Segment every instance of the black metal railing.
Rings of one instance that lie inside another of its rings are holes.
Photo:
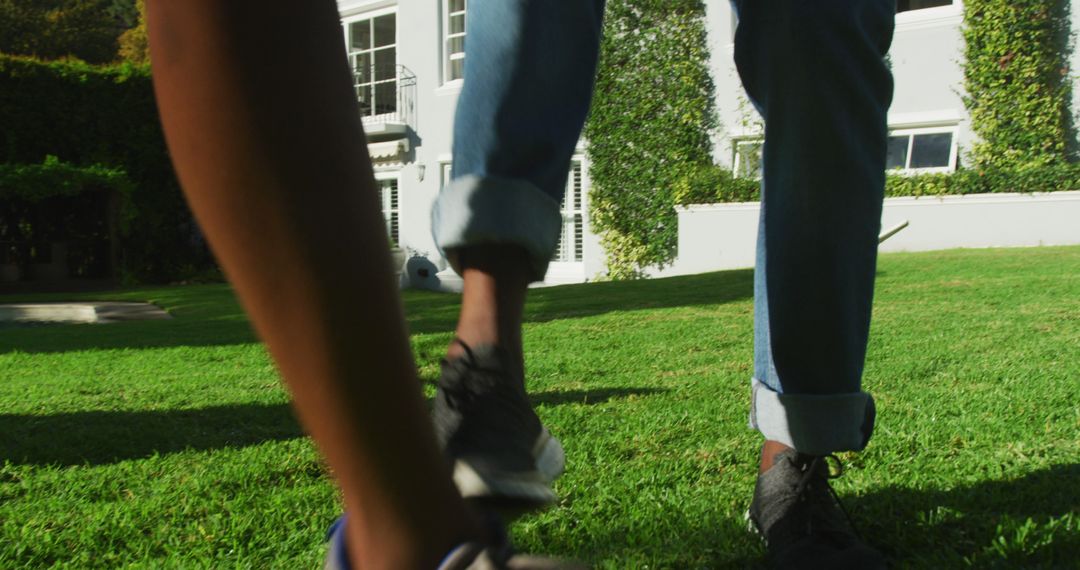
[[[398,122],[414,127],[416,99],[416,76],[403,65],[362,66],[356,65],[354,60],[353,72],[354,88],[360,107],[363,123],[388,122]]]

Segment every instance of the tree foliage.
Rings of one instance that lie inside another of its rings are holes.
[[[146,9],[145,0],[137,0],[138,15],[137,24],[123,33],[119,38],[119,56],[122,60],[141,65],[149,65],[150,57],[147,32]]]
[[[117,58],[117,38],[127,29],[135,25],[137,16],[134,0],[0,0],[0,52],[49,59],[73,57],[92,63],[107,63]]]
[[[712,165],[710,133],[718,123],[713,105],[713,84],[709,73],[703,2],[699,0],[609,0],[600,50],[600,64],[592,110],[585,129],[592,182],[590,215],[608,256],[609,277],[628,278],[640,276],[645,268],[667,264],[674,258],[677,241],[677,220],[674,208],[679,182]]]
[[[964,77],[966,91],[965,104],[970,114],[972,128],[982,139],[972,147],[970,156],[976,168],[1035,167],[1068,161],[1073,138],[1070,109],[1071,83],[1067,60],[1068,31],[1067,0],[964,0],[964,34],[966,45]]]

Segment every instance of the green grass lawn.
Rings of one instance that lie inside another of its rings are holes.
[[[272,366],[226,285],[147,289],[63,298],[155,301],[176,316],[172,321],[0,329],[0,567],[314,568],[321,564],[323,532],[341,508],[314,448],[293,419]],[[866,538],[902,567],[1076,567],[1080,558],[1080,247],[891,254],[882,257],[865,385],[878,399],[877,435],[865,453],[842,455],[845,473],[835,485]],[[706,568],[755,566],[763,554],[759,541],[746,532],[743,517],[752,489],[759,436],[745,427],[751,364],[751,276],[746,270],[667,279],[558,287],[533,291],[527,311],[526,346],[530,393],[541,417],[565,444],[569,470],[557,484],[558,506],[515,523],[513,534],[521,550],[559,554],[607,568]],[[415,351],[429,394],[457,312],[457,296],[407,291],[405,298]]]

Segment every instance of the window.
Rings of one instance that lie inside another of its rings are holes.
[[[948,6],[954,4],[953,0],[897,0],[896,7],[896,11],[897,13],[928,8],[944,6]]]
[[[382,213],[386,224],[388,235],[394,244],[400,244],[399,237],[399,211],[398,188],[398,179],[396,178],[383,179],[377,180],[380,192],[381,206]]]
[[[371,117],[396,112],[398,104],[397,97],[396,24],[396,13],[390,12],[345,22],[346,42],[349,62],[354,74],[354,86],[357,98],[360,104],[362,116]]]
[[[760,139],[733,140],[733,160],[732,158],[733,174],[737,177],[752,178],[757,179],[761,177],[761,165],[763,141]]]
[[[955,150],[954,146],[955,128],[939,129],[897,130],[890,133],[887,143],[886,168],[891,169],[930,171],[951,171],[955,164]]]
[[[562,219],[562,231],[553,261],[560,262],[581,262],[583,258],[583,195],[582,164],[578,159],[571,162],[566,189],[561,207]]]
[[[448,82],[463,79],[464,75],[467,0],[443,0],[446,8],[443,33],[444,41],[444,82]]]

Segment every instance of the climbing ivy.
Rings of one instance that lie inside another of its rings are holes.
[[[1071,83],[1067,61],[1069,34],[1068,1],[1064,0],[965,0],[963,34],[966,44],[964,68],[965,104],[970,114],[972,128],[981,139],[973,145],[970,154],[973,168],[1027,168],[1068,162],[1073,138],[1070,109]]]
[[[677,241],[677,220],[674,208],[680,182],[711,166],[710,133],[718,124],[713,105],[713,85],[709,72],[703,2],[699,0],[608,0],[595,97],[585,131],[592,183],[590,197],[592,222],[606,251],[609,275],[613,279],[640,277],[646,267],[663,266],[674,258]]]

